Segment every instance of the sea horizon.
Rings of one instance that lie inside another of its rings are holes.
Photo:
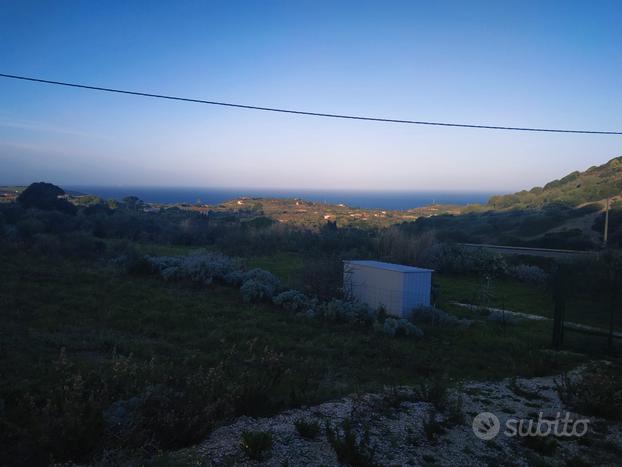
[[[135,196],[148,203],[175,204],[203,204],[214,205],[233,199],[243,197],[270,198],[292,198],[332,204],[344,204],[354,208],[394,210],[404,210],[434,204],[448,204],[461,205],[486,203],[492,195],[504,194],[498,191],[438,190],[415,190],[411,191],[304,189],[234,188],[167,187],[147,186],[62,185],[66,191],[95,195],[105,199],[120,200],[127,196]]]

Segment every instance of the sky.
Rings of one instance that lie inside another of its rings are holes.
[[[515,126],[622,131],[622,1],[438,1],[242,1],[122,2],[0,0],[0,73],[211,100],[321,112],[404,119]],[[446,128],[328,119],[261,112],[127,96],[0,79],[0,184],[25,184],[42,180],[65,185],[94,185],[289,188],[302,189],[508,191],[529,188],[622,155],[622,136],[577,135]]]

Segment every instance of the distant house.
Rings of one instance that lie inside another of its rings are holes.
[[[374,309],[384,307],[388,314],[397,317],[406,317],[416,307],[430,305],[431,283],[431,277],[433,270],[409,266],[369,260],[356,261],[347,259],[344,263],[344,290],[355,298],[367,304]]]

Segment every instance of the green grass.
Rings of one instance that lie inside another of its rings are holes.
[[[129,242],[133,245],[138,253],[146,255],[161,256],[165,256],[184,255],[196,250],[205,249],[209,249],[208,247],[204,247],[184,245],[162,244],[156,243],[134,242]],[[115,250],[115,247],[122,248],[123,246],[129,244],[127,240],[109,239],[104,240],[109,249]]]
[[[312,375],[319,381],[332,381],[326,387],[335,392],[349,391],[354,388],[391,383],[411,383],[432,371],[449,373],[457,377],[499,377],[514,374],[513,369],[529,350],[548,347],[548,328],[540,323],[527,323],[504,336],[485,324],[463,331],[429,331],[423,340],[395,339],[346,325],[335,325],[297,317],[270,304],[249,305],[242,302],[236,289],[222,287],[196,288],[189,285],[166,283],[154,277],[132,277],[104,268],[77,263],[57,262],[20,253],[2,257],[4,280],[0,283],[1,327],[6,349],[3,359],[4,371],[19,374],[35,361],[56,358],[61,347],[66,347],[68,353],[89,363],[108,358],[115,347],[120,354],[133,354],[136,358],[189,362],[193,365],[212,365],[219,361],[230,346],[254,340],[283,353],[295,376],[304,377]],[[490,351],[496,354],[495,362],[489,359]]]
[[[553,314],[553,302],[551,293],[545,287],[522,283],[512,279],[495,279],[492,283],[492,298],[489,306],[552,318]],[[434,282],[439,288],[439,301],[442,307],[446,307],[452,301],[477,304],[477,291],[480,286],[478,278],[474,276],[461,276],[435,273],[433,277]],[[565,320],[608,329],[609,325],[609,312],[606,304],[595,299],[598,297],[572,297],[567,300]],[[615,322],[615,330],[622,331],[622,313],[617,312]]]
[[[490,306],[528,313],[551,317],[553,306],[552,298],[545,288],[506,279],[494,279],[492,283],[492,298]],[[474,276],[463,276],[435,273],[432,278],[439,289],[439,297],[442,303],[454,301],[465,303],[477,303],[477,292],[480,286],[479,279]]]
[[[492,294],[490,306],[552,318],[553,310],[553,302],[551,294],[545,287],[521,282],[513,279],[504,278],[492,280]],[[477,292],[480,285],[479,279],[475,276],[461,276],[453,274],[434,273],[433,280],[438,289],[439,296],[438,300],[441,307],[447,309],[451,308],[449,304],[454,301],[465,303],[477,303]],[[609,323],[609,312],[606,304],[596,301],[590,297],[574,297],[568,300],[565,320],[608,329]],[[294,287],[297,283],[296,279],[302,266],[302,259],[300,255],[293,253],[279,253],[275,255],[250,258],[246,262],[249,267],[259,267],[270,271],[290,286]],[[615,326],[616,331],[622,331],[622,313],[616,313]],[[454,308],[455,312],[461,316],[472,317],[470,312]]]
[[[268,270],[274,274],[287,284],[291,286],[296,282],[296,278],[303,265],[302,257],[298,254],[294,253],[281,252],[270,256],[259,256],[250,258],[246,260],[247,267],[256,268],[260,268]]]
[[[155,277],[132,277],[103,263],[91,264],[39,257],[21,251],[0,249],[3,279],[0,285],[0,398],[9,401],[22,394],[37,394],[43,398],[57,387],[49,376],[59,358],[61,348],[72,365],[98,377],[104,387],[126,385],[117,391],[125,398],[141,393],[149,383],[139,377],[119,380],[111,369],[119,356],[128,357],[141,369],[160,368],[176,380],[191,377],[201,368],[210,368],[225,360],[233,348],[253,359],[249,344],[255,349],[270,348],[281,355],[282,364],[287,370],[270,395],[270,403],[264,407],[269,413],[300,404],[312,404],[358,391],[378,390],[386,385],[415,384],[430,377],[445,376],[454,382],[466,379],[496,379],[509,376],[528,376],[553,373],[570,368],[585,360],[583,356],[572,354],[551,355],[541,351],[549,346],[550,330],[545,323],[528,322],[503,330],[483,320],[464,330],[426,329],[423,339],[393,338],[347,324],[339,325],[296,316],[270,304],[250,305],[242,302],[238,290],[219,286],[201,288],[185,283],[166,283]],[[234,365],[227,376],[233,381],[245,375]],[[293,265],[280,271],[293,271]]]

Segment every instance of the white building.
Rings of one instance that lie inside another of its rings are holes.
[[[398,317],[406,317],[416,307],[430,305],[431,277],[433,270],[369,260],[345,260],[344,265],[344,289],[354,297],[375,309],[382,306],[390,315]]]

